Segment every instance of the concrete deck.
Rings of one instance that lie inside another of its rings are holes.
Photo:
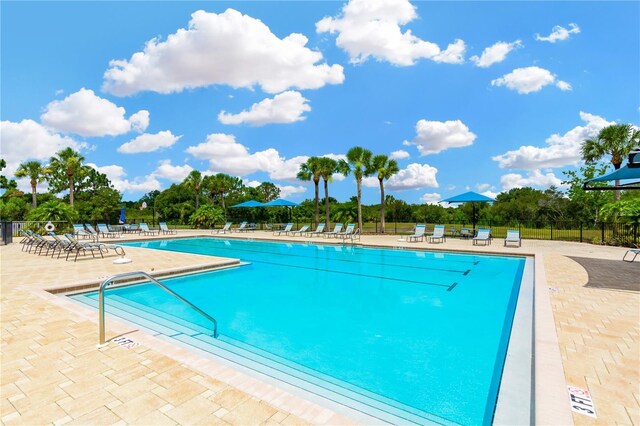
[[[97,350],[97,314],[44,290],[58,287],[83,286],[120,272],[143,270],[155,275],[183,268],[206,268],[224,264],[225,260],[213,257],[131,248],[126,249],[132,264],[113,265],[114,255],[101,259],[84,258],[75,263],[20,252],[20,244],[0,246],[1,355],[0,420],[3,424],[302,424],[346,424],[363,422],[362,418],[349,417],[213,361],[200,359],[187,351],[140,332],[130,325],[108,320],[107,336],[125,335],[140,344],[131,350],[113,343]],[[501,239],[488,246],[473,246],[469,240],[448,239],[444,244],[408,243],[395,236],[363,236],[361,243],[368,245],[523,255],[535,255],[537,280],[536,315],[543,319],[546,303],[549,321],[536,329],[536,365],[546,365],[538,370],[536,395],[537,424],[566,424],[571,422],[566,385],[577,386],[591,391],[598,418],[573,413],[574,424],[640,424],[640,292],[604,285],[593,286],[584,267],[569,257],[579,257],[589,268],[589,259],[620,264],[625,249],[564,242],[524,240],[522,247],[502,247]],[[259,231],[248,234],[225,234],[224,238],[287,239]],[[211,234],[201,231],[180,231],[178,237]],[[293,241],[337,242],[333,240],[294,237]],[[560,370],[559,376],[544,377],[555,368]],[[638,260],[632,267],[640,268]]]

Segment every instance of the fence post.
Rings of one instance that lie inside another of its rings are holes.
[[[603,222],[601,222],[601,245],[604,245],[605,241],[605,223]]]
[[[394,222],[394,234],[397,234],[397,222],[398,221]]]
[[[637,223],[634,223],[633,226],[633,244],[636,245],[638,244],[637,235],[638,228]]]
[[[553,224],[554,223],[550,222],[550,238],[553,242]]]
[[[580,241],[582,244],[583,240],[583,224],[584,223],[580,222]]]

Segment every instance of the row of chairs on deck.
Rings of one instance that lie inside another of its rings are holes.
[[[360,239],[360,231],[353,223],[347,224],[346,228],[343,230],[343,223],[336,223],[332,231],[325,231],[325,223],[320,223],[314,231],[310,230],[310,225],[305,225],[297,230],[293,230],[293,223],[289,223],[281,230],[275,230],[273,235],[301,236],[314,237],[316,236],[326,238],[338,238],[355,240],[356,239]]]
[[[119,238],[125,233],[136,233],[144,235],[175,234],[178,232],[177,231],[169,228],[165,222],[160,222],[158,231],[150,229],[146,223],[143,222],[136,225],[123,225],[118,228],[113,228],[106,224],[101,223],[97,224],[97,230],[90,224],[73,224],[74,234],[77,238],[88,238],[96,240],[98,237],[107,238]]]
[[[248,221],[243,221],[238,227],[234,228],[231,227],[234,222],[226,222],[223,228],[217,229],[212,230],[212,233],[222,233],[243,232],[254,231],[258,228],[255,223],[248,224]]]
[[[422,224],[419,224],[415,226],[414,234],[407,236],[407,241],[411,242],[424,241],[426,237],[428,242],[433,243],[446,242],[445,225],[435,225],[432,234],[426,234],[426,225]],[[477,245],[481,243],[485,245],[491,244],[493,239],[491,228],[479,228],[476,235],[473,235],[468,228],[462,228],[460,233],[455,232],[454,235],[458,235],[463,238],[472,238],[473,245]],[[508,230],[507,235],[503,242],[505,246],[510,243],[517,243],[520,248],[521,242],[520,234],[518,230]]]
[[[98,253],[102,259],[109,250],[113,250],[118,256],[124,256],[125,252],[123,247],[118,245],[101,243],[78,241],[73,234],[64,234],[65,239],[52,232],[47,233],[51,239],[28,230],[19,230],[23,238],[20,242],[22,245],[22,251],[47,256],[51,253],[52,259],[57,253],[59,258],[64,254],[66,254],[65,260],[69,260],[70,255],[75,255],[74,262],[77,260],[81,252],[85,256],[89,252],[95,258]]]

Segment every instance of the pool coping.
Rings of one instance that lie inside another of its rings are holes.
[[[528,257],[534,259],[533,300],[533,317],[532,322],[534,326],[533,335],[532,371],[531,408],[531,418],[537,424],[572,424],[573,422],[567,403],[566,386],[555,327],[544,270],[543,257],[541,253],[523,253],[479,252],[467,250],[442,250],[438,246],[406,247],[394,247],[371,244],[356,244],[356,246],[375,248],[427,251],[437,251],[457,253],[467,253],[489,255]],[[271,238],[253,238],[249,235],[233,235],[232,239],[301,243],[305,244],[346,245],[341,241],[312,241],[297,239],[287,240]],[[198,234],[199,235],[180,236],[176,238],[224,238],[228,236]],[[156,236],[142,241],[170,239],[175,239],[177,236]],[[155,273],[162,276],[171,275],[170,271],[159,271]],[[499,424],[498,419],[494,418],[495,424]],[[138,242],[142,240],[126,240]],[[186,270],[182,273],[191,273]],[[356,411],[347,406],[349,410]],[[538,353],[544,350],[544,354]],[[235,386],[238,384],[228,383]]]

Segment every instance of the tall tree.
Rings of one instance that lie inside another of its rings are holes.
[[[357,185],[357,200],[358,222],[358,227],[361,233],[363,229],[362,216],[361,194],[362,182],[362,178],[370,175],[371,169],[371,164],[372,152],[362,147],[357,146],[350,149],[346,154],[347,160],[346,167],[342,170],[343,174],[347,175],[352,172],[353,172]]]
[[[257,201],[264,202],[269,202],[279,198],[281,190],[274,184],[270,182],[263,182],[255,188],[253,188],[258,195],[259,200]]]
[[[399,172],[398,162],[394,159],[389,159],[389,157],[385,155],[377,155],[373,157],[371,164],[371,174],[376,174],[379,181],[381,200],[380,214],[381,228],[381,233],[385,233],[385,203],[384,180]]]
[[[321,158],[313,156],[309,158],[306,162],[301,164],[299,171],[297,174],[297,178],[301,180],[309,181],[313,181],[314,185],[315,193],[315,221],[316,227],[319,222],[319,184],[321,173],[320,166],[320,162]]]
[[[328,185],[332,180],[333,173],[338,172],[338,166],[341,165],[344,169],[344,160],[340,160],[340,162],[328,157],[321,157],[318,161],[319,172],[323,180],[325,200],[325,227],[328,231],[330,227],[330,207]],[[317,220],[317,209],[316,212],[316,222]],[[317,201],[316,203],[316,210],[317,208]]]
[[[595,139],[587,139],[582,143],[581,152],[583,159],[588,163],[594,163],[601,159],[607,155],[611,156],[610,162],[613,164],[615,170],[618,170],[625,158],[633,148],[640,144],[640,130],[629,124],[615,124],[602,128]],[[614,197],[616,201],[620,201],[620,191],[616,189]],[[619,180],[616,180],[616,186],[619,186]]]
[[[184,181],[183,184],[188,188],[192,189],[195,194],[195,209],[198,210],[199,206],[200,197],[202,190],[202,184],[203,180],[201,171],[196,170],[192,170]]]
[[[78,175],[83,173],[83,163],[85,159],[81,154],[69,147],[57,152],[55,156],[51,157],[49,166],[50,172],[50,177],[49,182],[55,192],[59,192],[63,189],[59,184],[62,180],[66,179],[69,191],[70,206],[73,206],[74,202],[74,180]]]
[[[244,186],[241,179],[222,173],[217,174],[206,178],[206,185],[213,199],[220,196],[220,204],[223,210],[226,212],[226,198],[229,194],[234,193],[237,195],[241,192]]]
[[[19,178],[25,177],[29,177],[32,191],[32,208],[37,208],[37,199],[36,195],[37,191],[37,184],[45,180],[49,172],[48,168],[38,161],[26,161],[28,162],[21,163],[14,175]]]

